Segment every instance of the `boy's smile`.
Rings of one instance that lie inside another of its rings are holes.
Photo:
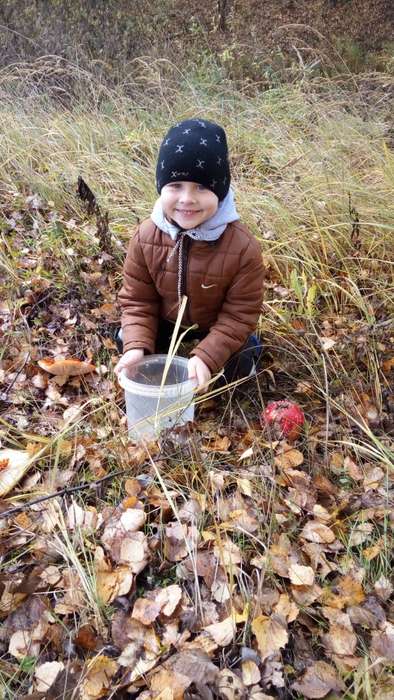
[[[190,229],[195,228],[213,216],[217,211],[219,202],[218,197],[210,190],[198,183],[185,181],[177,181],[163,186],[161,190],[161,198],[163,209],[167,219],[176,223],[183,229]]]

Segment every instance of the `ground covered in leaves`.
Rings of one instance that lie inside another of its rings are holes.
[[[344,263],[339,264],[341,241],[332,254],[323,247],[325,275],[336,287],[336,305],[327,303],[323,279],[307,279],[302,269],[290,268],[272,230],[262,226],[267,263],[265,315],[261,325],[266,347],[264,368],[256,380],[198,403],[194,422],[144,446],[128,442],[122,394],[112,374],[118,355],[113,338],[119,316],[116,304],[125,245],[107,229],[104,215],[89,201],[60,209],[51,199],[20,185],[5,185],[1,193],[2,283],[4,292],[0,304],[0,380],[1,596],[0,669],[3,698],[139,698],[143,700],[309,698],[388,700],[394,696],[394,606],[392,576],[393,512],[393,369],[390,258],[364,240],[358,213],[349,203]],[[274,438],[261,429],[259,416],[268,400],[290,397],[300,403],[308,420],[296,443]],[[255,167],[241,151],[239,167]],[[380,282],[376,294],[373,277],[379,268]],[[272,171],[270,183],[282,187]]]

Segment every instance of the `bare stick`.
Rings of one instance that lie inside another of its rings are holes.
[[[100,484],[110,479],[125,473],[124,469],[120,471],[114,472],[96,481],[89,482],[72,487],[66,487],[61,490],[45,496],[41,497],[18,506],[16,506],[0,513],[0,519],[3,519],[13,514],[29,508],[34,505],[57,497],[61,497],[82,490],[89,488],[94,488]]]

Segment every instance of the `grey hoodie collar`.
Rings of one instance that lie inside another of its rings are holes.
[[[209,242],[217,240],[222,234],[228,224],[240,218],[236,210],[234,199],[233,190],[230,188],[228,193],[224,199],[219,203],[218,208],[214,215],[209,219],[194,229],[189,229],[183,232],[193,239]],[[164,215],[161,198],[158,198],[151,214],[151,218],[158,228],[170,236],[172,240],[176,240],[181,230],[180,227],[169,222]]]

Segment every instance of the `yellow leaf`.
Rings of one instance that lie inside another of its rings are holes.
[[[242,663],[242,678],[244,685],[249,686],[254,685],[259,683],[261,679],[260,671],[256,663],[252,660],[247,660]]]
[[[276,614],[274,614],[269,617],[262,615],[254,619],[252,623],[252,630],[256,638],[262,661],[275,652],[286,645],[288,641],[288,633],[286,623],[282,617]]]

